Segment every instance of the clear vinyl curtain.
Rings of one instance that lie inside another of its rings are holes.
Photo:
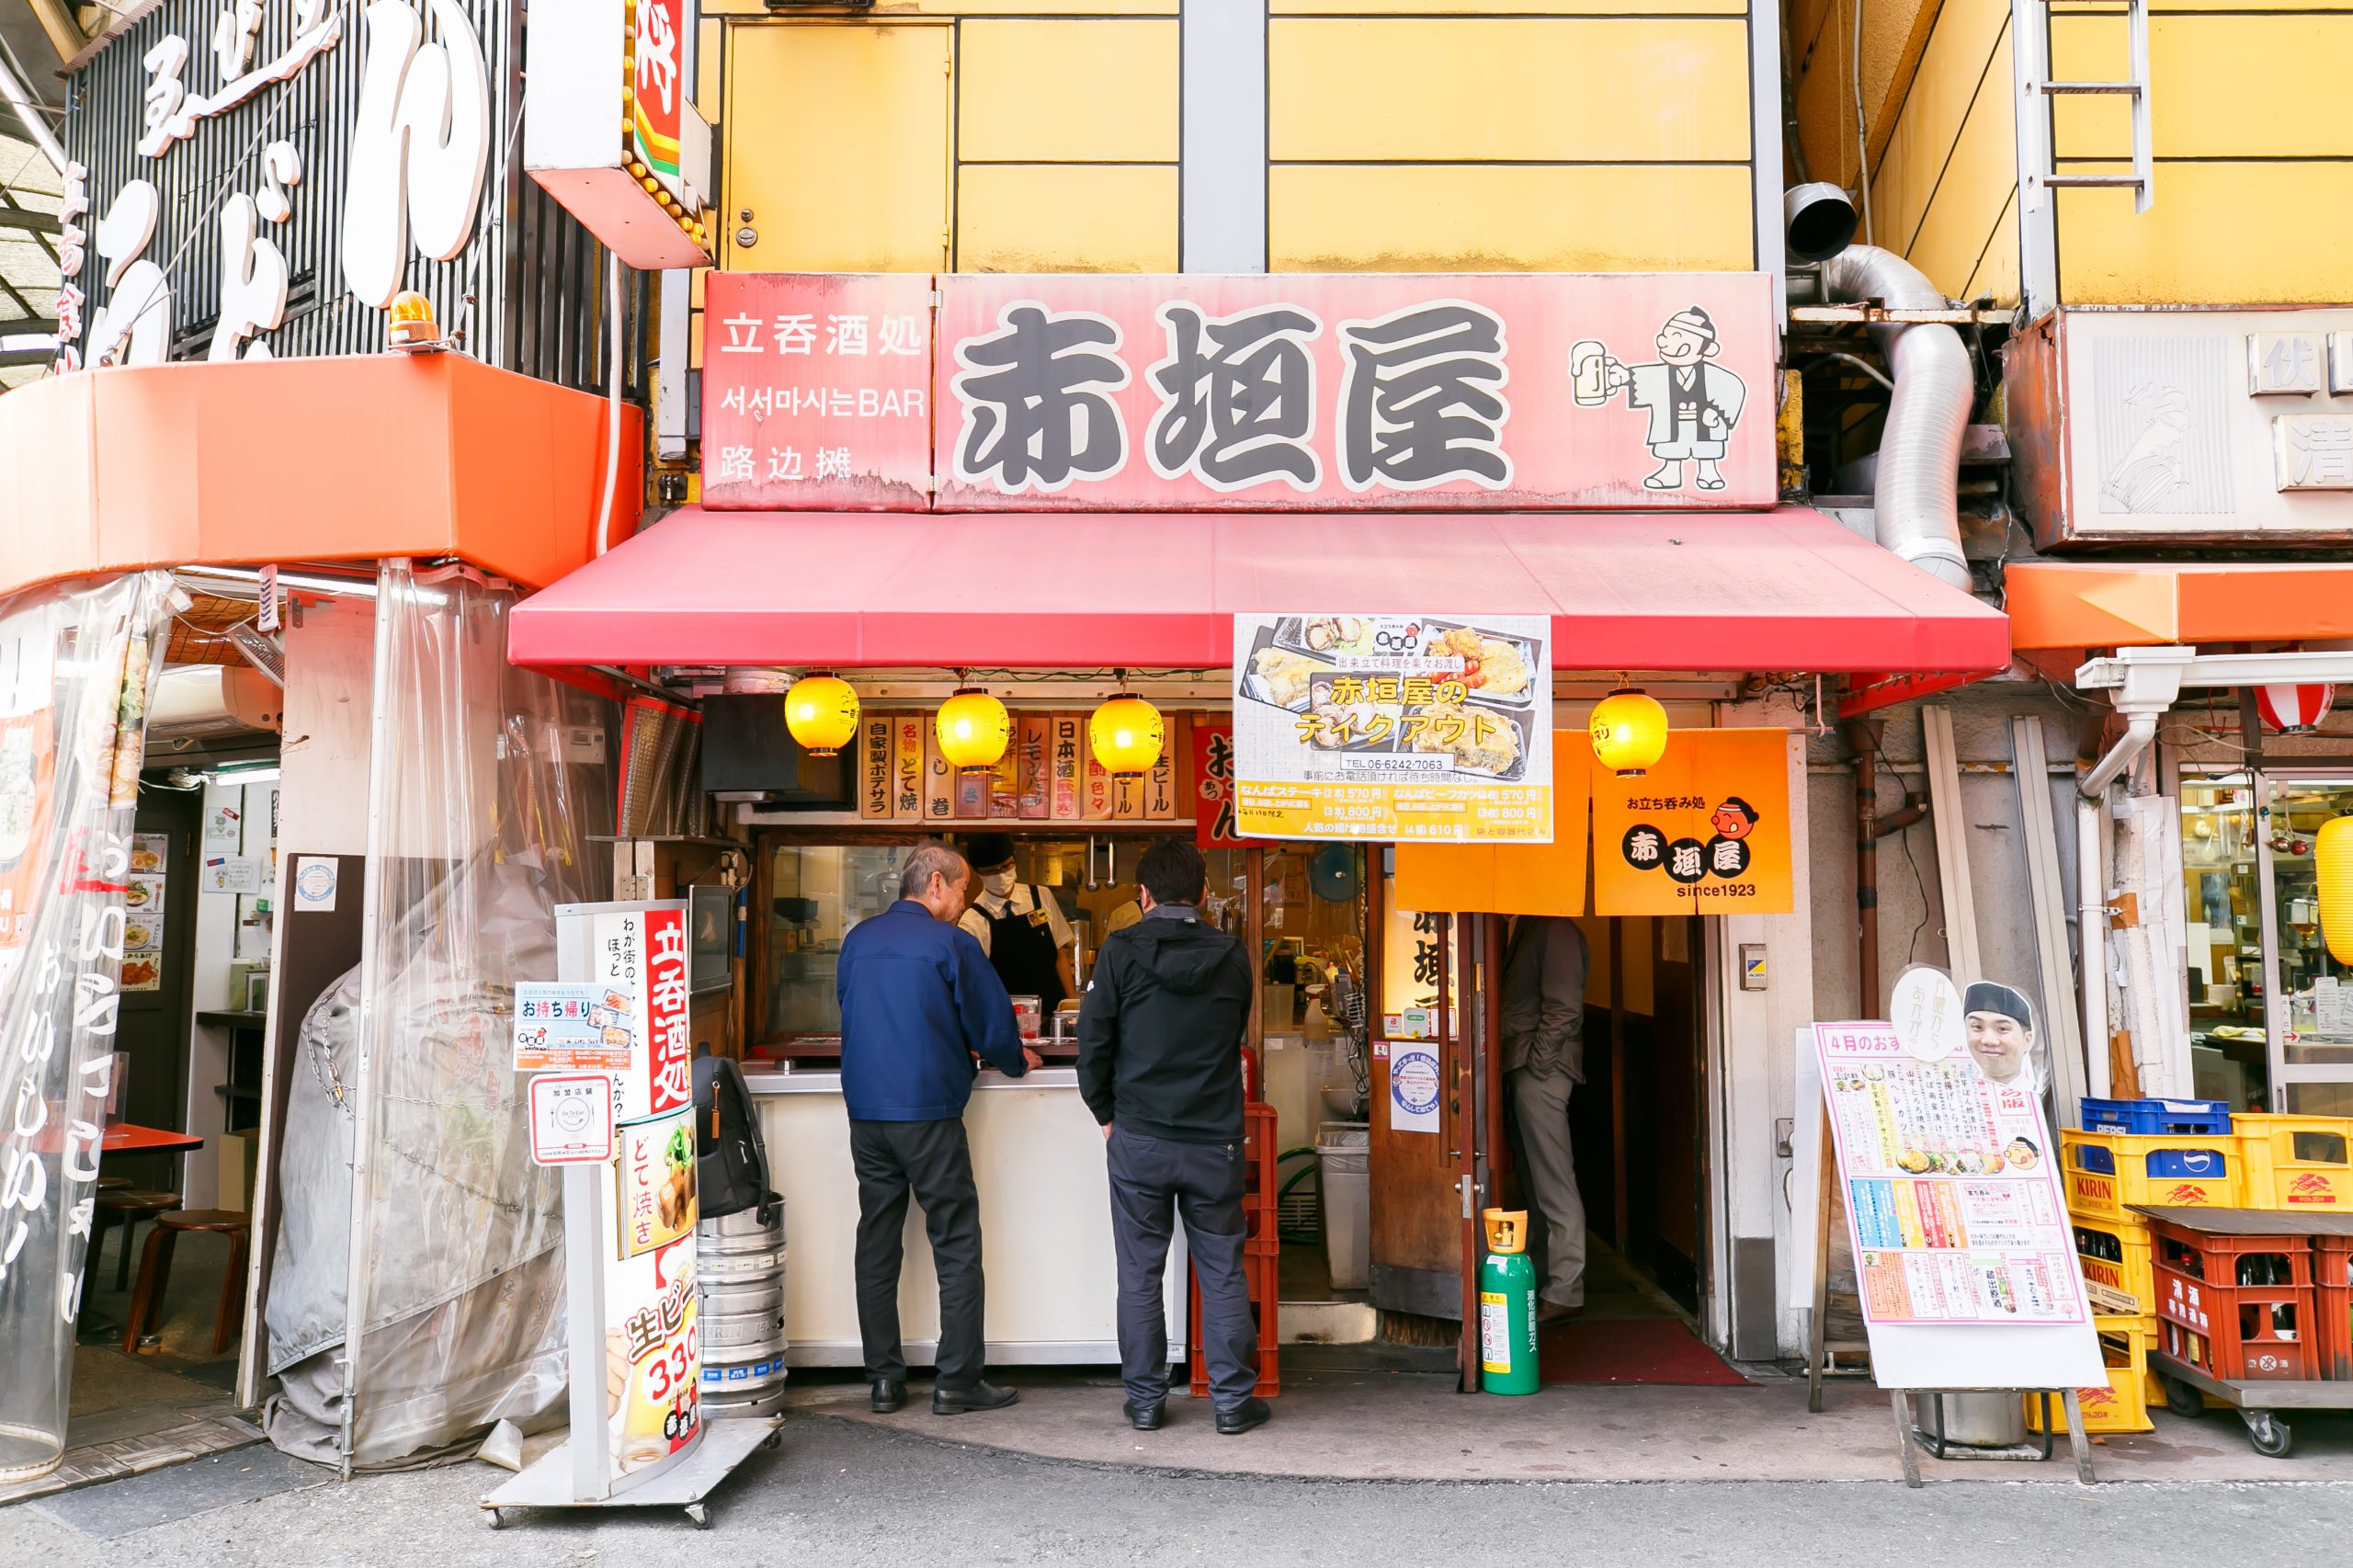
[[[176,590],[167,574],[152,571],[71,587],[33,590],[0,603],[0,1484],[37,1478],[56,1467],[63,1453],[78,1312],[103,1132],[115,1095],[114,1055],[132,829],[149,710]]]
[[[567,1365],[560,1172],[530,1162],[523,1077],[511,1070],[511,1000],[517,981],[555,979],[554,907],[608,896],[610,850],[589,836],[610,832],[614,796],[608,743],[612,704],[506,661],[511,596],[460,574],[389,562],[378,576],[370,821],[360,967],[322,995],[299,1032],[279,1183],[286,1205],[267,1312],[272,1369],[281,1381],[264,1415],[271,1439],[288,1451],[362,1470],[399,1466],[462,1451],[497,1419],[532,1425],[561,1417]]]

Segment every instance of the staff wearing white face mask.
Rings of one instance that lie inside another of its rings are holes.
[[[976,835],[965,840],[964,850],[976,876],[978,890],[959,925],[976,938],[1010,994],[1039,996],[1044,1013],[1050,1019],[1060,1002],[1075,994],[1074,961],[1075,936],[1048,889],[1017,882],[1014,869],[1014,843],[1007,835]]]

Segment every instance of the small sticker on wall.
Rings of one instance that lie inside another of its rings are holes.
[[[335,857],[297,857],[294,881],[294,906],[297,911],[324,913],[335,910],[340,864]]]

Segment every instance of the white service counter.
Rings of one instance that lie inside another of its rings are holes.
[[[1074,1068],[1047,1066],[1016,1081],[983,1069],[965,1117],[982,1211],[987,1359],[997,1366],[1117,1363],[1116,1278],[1102,1133],[1078,1096]],[[791,1366],[855,1367],[863,1364],[853,1278],[858,1201],[837,1071],[750,1074],[774,1182],[787,1200],[786,1332]],[[933,1364],[938,1326],[938,1283],[920,1206],[910,1201],[899,1304],[904,1354],[911,1367]],[[1172,1362],[1187,1357],[1187,1258],[1179,1224],[1164,1288]]]

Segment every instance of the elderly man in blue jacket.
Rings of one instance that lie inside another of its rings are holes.
[[[956,925],[966,905],[969,866],[953,849],[936,842],[917,847],[902,868],[899,901],[847,932],[837,962],[837,986],[842,1020],[842,1080],[860,1204],[854,1271],[871,1409],[887,1415],[904,1403],[906,1375],[897,1308],[905,1213],[910,1193],[924,1210],[938,1278],[941,1321],[932,1405],[936,1415],[1002,1408],[1018,1396],[983,1381],[983,1286],[979,1205],[962,1118],[980,1060],[1017,1078],[1041,1059],[1021,1044],[1007,992],[974,938]]]

